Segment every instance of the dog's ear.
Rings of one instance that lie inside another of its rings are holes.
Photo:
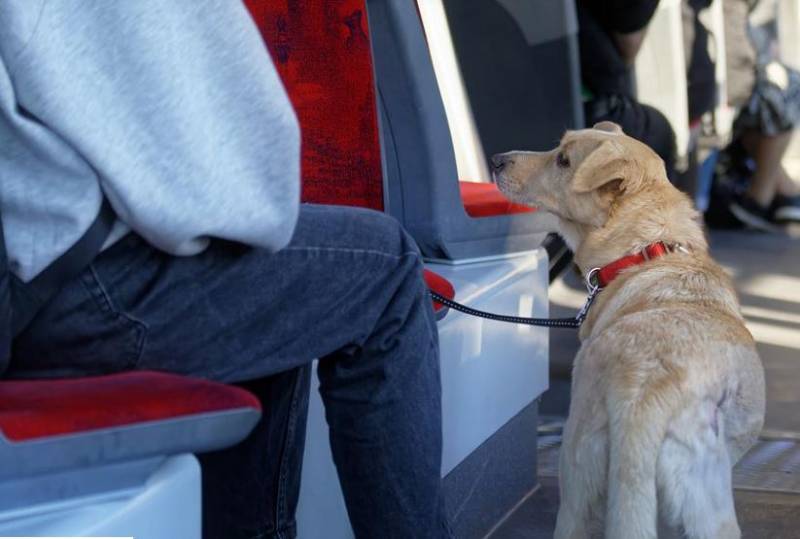
[[[573,190],[578,193],[586,193],[597,190],[603,187],[615,187],[620,189],[624,188],[624,184],[631,179],[630,175],[632,171],[632,161],[625,153],[621,145],[612,140],[605,140],[598,145],[580,164],[575,172],[572,184]]]
[[[611,133],[616,134],[623,134],[622,128],[617,124],[613,122],[607,121],[603,121],[596,123],[593,127],[593,129]]]

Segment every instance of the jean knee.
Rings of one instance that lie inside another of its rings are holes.
[[[293,243],[290,247],[301,248],[305,246],[371,252],[395,257],[412,256],[421,257],[416,243],[397,220],[387,214],[369,209],[350,207],[306,204],[302,207]]]
[[[421,261],[420,251],[415,241],[396,219],[384,213],[367,210],[363,210],[359,218],[364,230],[364,238],[371,247],[384,251],[388,254],[396,256],[412,256]]]
[[[386,274],[385,283],[392,291],[387,290],[387,295],[391,296],[394,303],[408,301],[410,310],[432,310],[432,306],[424,276],[424,265],[421,253],[415,241],[396,219],[386,214],[363,209],[358,215],[359,226],[362,230],[360,242],[364,249],[376,250],[389,257],[395,259],[396,263],[385,266],[384,270]]]
[[[398,260],[398,266],[394,267],[391,271],[406,271],[414,275],[410,282],[420,286],[424,286],[423,269],[423,262],[421,253],[416,242],[397,220],[386,214],[374,211],[367,210],[360,213],[359,220],[362,229],[360,241],[364,248],[379,251]]]

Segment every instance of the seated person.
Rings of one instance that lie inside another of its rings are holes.
[[[584,87],[586,124],[591,125],[604,120],[615,122],[621,126],[625,133],[651,146],[663,158],[669,178],[675,180],[675,135],[667,119],[658,110],[638,102],[633,91],[632,66],[643,41],[647,26],[658,5],[658,0],[609,0],[601,2],[593,0],[578,0],[579,40],[582,82]]]
[[[724,0],[726,54],[729,103],[740,110],[734,124],[734,150],[739,147],[754,161],[755,167],[746,190],[735,195],[729,203],[729,209],[743,224],[768,231],[774,229],[778,221],[800,221],[800,187],[790,178],[781,162],[790,142],[793,130],[800,120],[800,74],[779,63],[774,57],[768,40],[760,39],[760,50],[755,46],[748,18],[749,12],[754,3],[748,0]]]
[[[437,329],[417,247],[396,221],[382,213],[351,208],[299,204],[300,137],[296,117],[262,40],[243,3],[227,0],[138,0],[134,2],[53,2],[29,0],[5,3],[0,11],[0,211],[11,269],[23,282],[32,279],[86,232],[105,196],[119,218],[104,250],[78,278],[65,284],[16,340],[7,377],[24,378],[85,376],[134,369],[153,369],[235,383],[284,373],[260,424],[282,424],[275,437],[251,435],[254,467],[221,486],[212,481],[203,488],[229,501],[225,512],[204,527],[207,538],[294,537],[309,384],[307,367],[317,357],[331,445],[351,522],[358,537],[449,537],[440,482],[442,439]]]

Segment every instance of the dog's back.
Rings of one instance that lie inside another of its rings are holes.
[[[597,494],[605,497],[607,537],[653,537],[656,519],[695,538],[738,537],[731,487],[731,467],[755,441],[763,421],[764,395],[763,372],[751,337],[737,311],[736,298],[724,273],[709,258],[676,253],[661,260],[658,267],[634,270],[615,286],[587,323],[588,336],[576,364],[573,403],[586,400],[595,406],[572,408],[570,419],[574,440],[565,443],[564,452],[576,451],[575,462],[582,466],[592,465],[579,453],[602,442],[589,440],[594,435],[605,439],[608,448],[607,463],[594,461],[607,471],[595,470],[595,480],[603,482]]]

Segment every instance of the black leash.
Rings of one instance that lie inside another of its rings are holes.
[[[542,327],[572,329],[579,329],[586,317],[590,308],[595,300],[597,295],[602,289],[597,280],[597,274],[600,268],[593,268],[586,276],[585,281],[588,292],[588,296],[586,302],[574,318],[561,318],[557,319],[520,317],[503,315],[482,311],[468,307],[443,296],[429,289],[432,299],[448,307],[466,314],[487,319],[511,323]]]
[[[579,329],[585,319],[589,309],[594,301],[598,292],[601,291],[599,287],[594,286],[590,291],[586,302],[582,308],[575,317],[571,318],[547,319],[549,318],[532,318],[500,315],[471,308],[451,300],[431,290],[430,295],[435,301],[455,310],[474,316],[498,321],[542,327],[572,329]]]

